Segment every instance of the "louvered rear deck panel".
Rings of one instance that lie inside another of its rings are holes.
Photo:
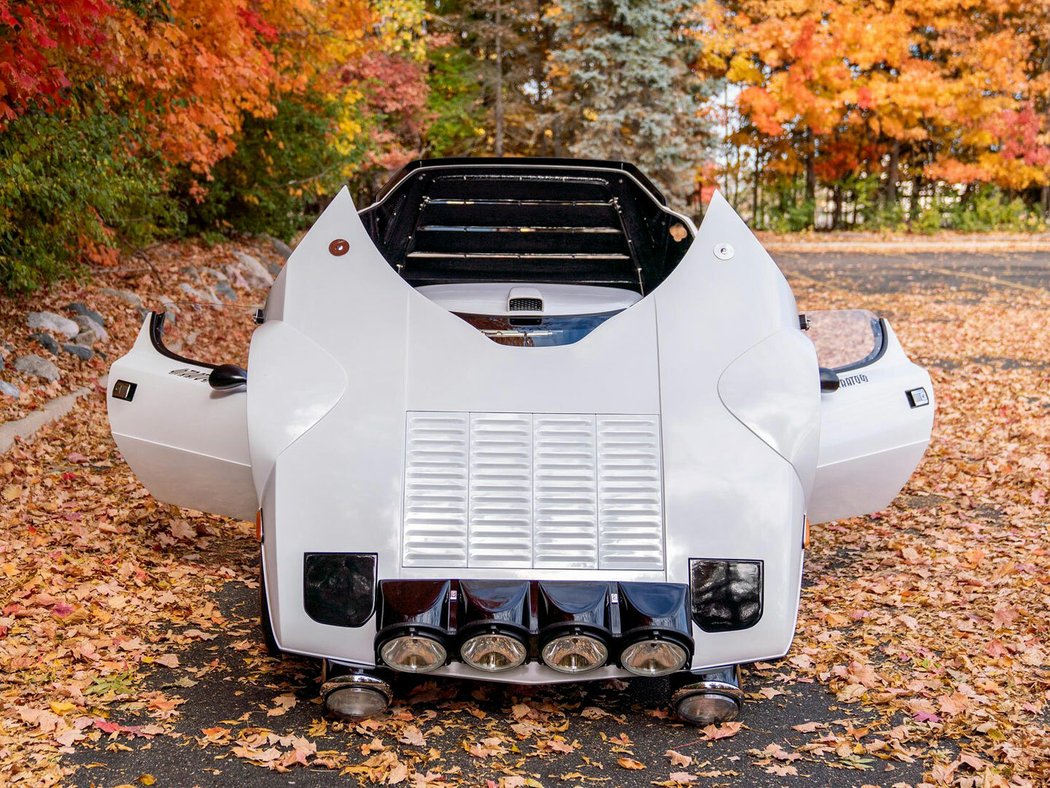
[[[468,566],[530,567],[532,560],[532,424],[530,414],[471,414],[468,531]]]
[[[406,566],[431,567],[467,567],[468,505],[468,415],[464,413],[408,413],[406,451],[405,497],[403,536],[403,559]]]
[[[407,418],[405,492],[402,565],[409,567],[663,570],[665,564],[659,417],[646,415],[411,412]]]

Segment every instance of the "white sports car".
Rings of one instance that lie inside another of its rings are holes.
[[[737,665],[784,656],[793,639],[809,525],[876,511],[890,503],[918,464],[929,441],[935,404],[928,373],[908,360],[888,323],[862,310],[800,314],[784,276],[728,203],[716,194],[700,228],[667,207],[658,190],[632,165],[599,160],[446,159],[413,162],[398,174],[370,207],[358,212],[345,188],[329,205],[276,278],[251,343],[248,371],[181,358],[163,347],[161,314],[149,315],[133,348],[111,369],[108,408],[114,439],[135,473],[159,501],[259,522],[263,573],[263,628],[271,648],[323,660],[325,705],[336,715],[353,718],[377,714],[391,702],[390,670],[521,684],[670,675],[673,707],[684,720],[701,724],[733,719],[742,706]]]

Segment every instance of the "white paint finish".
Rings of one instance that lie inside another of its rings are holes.
[[[274,472],[274,526],[263,547],[277,580],[275,604],[280,606],[281,645],[292,652],[372,663],[374,622],[359,629],[332,627],[314,622],[304,614],[302,594],[303,553],[317,551],[376,552],[380,578],[400,577],[406,417],[405,394],[408,298],[417,297],[449,320],[463,322],[413,293],[389,266],[372,244],[344,188],[295,248],[284,269],[285,283],[279,308],[273,293],[267,310],[278,308],[284,320],[329,353],[346,373],[346,386],[338,401],[315,428],[307,430],[278,456]],[[351,251],[339,257],[329,254],[328,245],[337,238],[349,241]]]
[[[284,321],[269,320],[253,334],[249,358],[250,375],[247,390],[247,422],[249,426],[251,462],[255,486],[259,497],[280,453],[325,417],[337,403],[347,387],[347,376],[338,361],[317,343]]]
[[[162,502],[247,520],[254,519],[258,500],[251,482],[245,392],[220,393],[212,391],[206,379],[210,369],[168,358],[157,351],[151,343],[147,317],[131,350],[111,366],[109,381],[125,380],[137,384],[132,401],[114,399],[111,384],[107,388],[107,405],[111,428],[119,450],[144,486]],[[196,379],[170,374],[176,370],[191,370]]]
[[[470,414],[470,429],[469,567],[532,567],[532,414]]]
[[[804,497],[797,470],[728,411],[719,396],[718,382],[727,366],[767,338],[781,331],[798,330],[796,305],[785,280],[769,256],[724,199],[716,194],[685,260],[652,295],[658,316],[668,581],[687,583],[689,557],[759,559],[765,563],[765,612],[756,626],[743,632],[706,634],[693,627],[696,644],[693,668],[744,662],[783,653],[791,642],[798,602]],[[794,385],[784,379],[813,361],[813,350],[794,343],[785,349],[785,356],[770,359],[769,386],[761,392],[767,407],[776,407],[784,389]],[[717,260],[714,249],[728,243],[736,250],[731,260]],[[815,368],[808,369],[807,378],[816,381]],[[809,417],[815,421],[820,414],[813,408]]]
[[[587,336],[572,344],[552,347],[513,347],[495,343],[469,324],[405,287],[412,296],[408,304],[407,387],[408,410],[558,413],[656,413],[659,409],[658,357],[652,350],[656,345],[656,316],[652,300],[645,299],[599,326]]]
[[[638,293],[628,290],[608,287],[546,283],[500,283],[485,282],[430,285],[417,288],[417,292],[450,312],[466,314],[518,316],[539,315],[585,315],[619,311],[630,307],[642,298]],[[507,305],[511,297],[534,297],[543,300],[542,312],[510,311]]]
[[[890,446],[874,452],[860,455],[838,462],[822,465],[817,471],[817,482],[810,508],[810,523],[816,524],[877,511],[886,508],[896,497],[921,460],[928,445],[928,439],[915,443]],[[870,440],[876,440],[881,436],[868,425],[866,431]]]
[[[597,455],[597,486],[599,563],[600,569],[664,569],[663,497],[660,443],[660,422],[657,416],[621,416],[599,415],[596,419]]]
[[[816,356],[811,344],[797,327],[776,332],[754,346],[732,362],[718,380],[718,393],[724,405],[746,426],[794,467],[807,496],[811,493],[819,444],[820,422],[820,392]],[[770,392],[776,392],[776,398],[770,398]]]
[[[888,322],[883,320],[886,348],[881,357],[870,365],[840,374],[843,381],[857,381],[821,396],[822,425],[814,488],[809,505],[809,521],[814,524],[874,512],[889,505],[914,471],[929,442],[935,411],[935,398],[930,378],[926,370],[910,362]],[[930,401],[928,405],[912,408],[905,392],[920,387],[925,389]]]
[[[194,452],[183,445],[172,446],[144,440],[114,432],[114,437],[123,457],[134,470],[136,476],[158,501],[244,520],[254,520],[258,506],[254,488],[251,484],[251,466]]]
[[[807,508],[804,480],[813,473],[812,436],[822,412],[819,464],[810,511],[843,505],[828,492],[848,490],[860,475],[890,474],[885,465],[857,465],[880,453],[894,473],[916,458],[915,419],[932,418],[932,405],[901,417],[892,401],[851,387],[823,397],[818,411],[806,386],[817,384],[812,349],[798,339],[795,301],[777,268],[721,196],[713,200],[697,239],[675,271],[661,287],[571,346],[522,349],[498,345],[403,282],[375,249],[344,190],[297,247],[271,293],[266,323],[254,339],[247,406],[256,479],[264,496],[266,586],[279,642],[289,651],[370,666],[376,622],[354,630],[322,625],[307,618],[302,607],[303,553],[315,551],[376,552],[380,578],[600,579],[686,582],[689,557],[748,558],[765,562],[765,615],[746,632],[708,634],[694,628],[696,669],[780,656],[789,648],[797,615],[803,514]],[[402,566],[402,556],[419,556],[428,549],[426,534],[415,540],[411,516],[436,500],[455,511],[455,566]],[[427,454],[411,438],[413,416],[456,414],[458,435],[438,455],[460,471],[435,486],[422,472]],[[906,359],[891,349],[867,374],[887,375],[886,391],[899,399],[916,378]],[[173,399],[157,400],[135,439],[146,440],[158,412],[182,412],[171,406],[180,387],[205,385],[173,378],[163,385]],[[650,546],[662,519],[663,560],[651,548],[638,568],[620,568],[619,553]],[[507,680],[531,683],[602,677],[564,677],[532,664]],[[527,488],[531,489],[532,567],[522,558]],[[621,477],[618,456],[643,471],[634,481]],[[334,258],[327,247],[337,237],[350,242],[350,253]],[[653,466],[662,465],[662,498],[654,499]],[[719,261],[713,251],[719,243],[733,246],[733,258]],[[440,675],[468,675],[465,665],[443,667]],[[532,453],[530,488],[524,486],[527,451]],[[858,420],[880,432],[850,431]],[[622,526],[633,518],[645,535]],[[237,437],[237,429],[224,429],[223,441]],[[777,414],[790,401],[797,411]]]
[[[280,321],[284,320],[283,309],[285,298],[285,290],[287,279],[287,267],[282,267],[274,281],[268,293],[264,308],[264,314],[267,321],[273,320]]]
[[[403,565],[455,568],[468,566],[469,415],[465,413],[409,413],[406,437],[406,452]]]

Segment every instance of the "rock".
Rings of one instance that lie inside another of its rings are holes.
[[[54,382],[60,379],[61,374],[57,366],[51,362],[35,354],[30,354],[18,358],[15,362],[15,369],[24,374],[30,375],[50,382]]]
[[[196,302],[202,304],[209,304],[221,306],[221,301],[211,288],[201,289],[195,288],[187,283],[180,283],[179,287],[192,299]]]
[[[107,330],[99,323],[90,317],[85,315],[77,315],[73,320],[78,324],[80,331],[76,340],[79,344],[83,344],[80,340],[80,336],[86,332],[92,332],[98,341],[106,341],[109,339]]]
[[[59,346],[57,341],[49,333],[43,332],[39,332],[30,335],[30,338],[49,352],[55,355],[57,355],[59,351]]]
[[[237,295],[231,286],[228,281],[223,280],[216,283],[214,287],[215,292],[221,297],[231,302],[237,300]]]
[[[267,269],[259,260],[252,256],[239,251],[234,251],[233,254],[237,260],[243,276],[251,288],[267,288],[271,286],[273,281],[273,277]]]
[[[30,328],[49,332],[56,335],[60,335],[68,339],[77,335],[80,331],[80,327],[72,320],[51,312],[41,311],[43,312],[29,312],[28,317],[28,324]]]
[[[196,267],[190,266],[185,266],[180,269],[180,272],[185,274],[189,276],[192,280],[200,282],[200,276],[199,272]]]
[[[73,344],[89,348],[93,347],[99,341],[100,337],[92,330],[86,330],[80,332],[73,340]]]
[[[264,236],[269,242],[274,250],[286,260],[289,258],[293,251],[291,247],[282,240],[268,235]]]
[[[226,271],[229,281],[234,287],[244,289],[250,289],[250,286],[245,279],[241,268],[236,264],[231,264],[226,266]]]
[[[99,291],[103,294],[119,298],[137,309],[144,309],[141,298],[136,294],[130,291],[113,289],[114,288],[103,288]]]
[[[20,399],[20,390],[12,384],[6,381],[0,380],[0,394],[16,399]]]
[[[63,343],[61,347],[63,351],[78,358],[83,361],[90,361],[94,356],[94,351],[89,347],[80,344],[70,343]]]
[[[79,302],[75,302],[66,306],[67,310],[90,319],[96,323],[104,326],[106,321],[102,315],[96,311]]]
[[[204,267],[200,268],[201,272],[205,273],[212,277],[216,281],[227,281],[227,276],[222,272],[210,267]]]
[[[180,311],[174,300],[167,296],[160,296],[158,299],[164,308],[165,321],[167,325],[173,325],[176,321],[176,315],[180,313]]]

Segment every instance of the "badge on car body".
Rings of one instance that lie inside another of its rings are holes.
[[[133,399],[137,386],[137,384],[123,380],[118,380],[114,385],[112,395],[115,399],[119,399],[129,401]]]
[[[920,387],[915,389],[909,390],[906,393],[909,402],[912,408],[929,405],[930,400],[925,388]]]

